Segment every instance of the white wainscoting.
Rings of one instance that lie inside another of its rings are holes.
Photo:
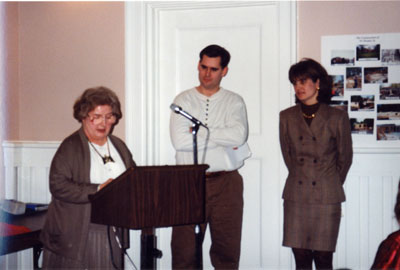
[[[370,148],[355,148],[354,160],[345,185],[347,201],[343,205],[343,219],[341,225],[337,248],[334,258],[334,268],[369,269],[373,261],[379,243],[390,233],[398,229],[398,225],[395,219],[393,211],[400,177],[400,148],[386,148],[382,149]],[[51,197],[48,187],[48,177],[51,160],[60,142],[3,142],[5,169],[6,198],[20,200],[26,202],[30,201],[44,203],[48,203]],[[0,269],[32,269],[32,251],[28,250],[19,253],[0,257]],[[294,268],[294,264],[287,262],[281,262],[279,268],[284,269]],[[275,209],[271,214],[271,219],[279,219],[280,209]],[[281,249],[280,242],[274,249]]]
[[[25,202],[50,203],[51,196],[48,188],[48,178],[51,161],[60,143],[58,142],[23,142],[4,142],[3,146],[5,173],[5,183],[6,190],[5,195],[6,199],[15,199]]]
[[[51,161],[60,143],[58,142],[5,141],[2,145],[4,156],[5,190],[5,199],[13,199],[25,202],[45,203],[49,203],[51,199],[48,184],[48,178]],[[33,269],[32,249],[0,257],[0,269]]]
[[[399,227],[394,214],[394,206],[398,189],[398,185],[400,177],[400,148],[365,148],[355,148],[354,153],[353,164],[350,170],[345,184],[346,196],[346,201],[343,205],[343,219],[341,224],[337,248],[334,259],[334,267],[339,268],[362,269],[370,269],[374,259],[379,243]]]

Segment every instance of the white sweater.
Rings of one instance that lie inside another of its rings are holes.
[[[239,160],[231,160],[236,155],[232,155],[238,147],[243,145],[247,146],[246,142],[248,137],[248,126],[246,108],[244,101],[241,96],[235,93],[221,87],[219,91],[210,97],[201,94],[194,88],[185,91],[181,93],[175,98],[174,103],[209,127],[210,134],[207,140],[207,130],[201,126],[197,134],[198,154],[198,160],[199,164],[209,164],[208,172],[221,171],[228,171],[237,169],[243,165],[244,159],[248,157],[250,152],[244,155],[240,155]],[[177,164],[193,164],[193,136],[190,130],[192,126],[192,122],[179,114],[172,112],[170,120],[170,134],[173,145],[176,151],[176,160]]]

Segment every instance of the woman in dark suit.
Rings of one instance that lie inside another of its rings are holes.
[[[74,117],[82,124],[81,128],[66,138],[59,147],[52,161],[50,171],[50,190],[52,197],[48,210],[46,221],[40,237],[44,246],[43,269],[64,269],[68,268],[87,269],[109,269],[116,268],[120,269],[123,264],[123,248],[128,248],[128,231],[90,223],[91,206],[87,196],[97,192],[130,167],[135,166],[131,153],[123,141],[115,136],[111,135],[112,130],[122,116],[119,100],[115,93],[106,87],[89,88],[78,98],[74,105]],[[117,235],[124,240],[122,249],[116,239]]]
[[[332,259],[335,249],[338,235],[341,216],[341,202],[346,201],[343,186],[348,171],[352,162],[352,144],[350,124],[347,112],[329,106],[332,88],[332,82],[325,69],[317,62],[311,59],[304,59],[298,63],[293,65],[289,71],[289,78],[294,87],[296,98],[296,105],[280,112],[280,143],[284,160],[289,172],[283,192],[284,206],[284,230],[283,245],[292,248],[296,263],[296,269],[312,269],[312,262],[314,261],[317,269],[332,269]]]

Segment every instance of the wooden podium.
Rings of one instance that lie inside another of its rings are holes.
[[[101,224],[137,230],[142,228],[141,259],[141,269],[154,269],[157,253],[155,237],[153,233],[154,228],[203,223],[205,218],[205,172],[209,165],[179,165],[177,166],[141,166],[130,168],[104,188],[95,194],[90,196],[92,206],[91,211],[91,222]]]

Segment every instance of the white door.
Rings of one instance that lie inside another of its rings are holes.
[[[229,50],[231,57],[228,74],[222,81],[222,86],[241,95],[246,102],[249,122],[249,144],[253,154],[240,171],[244,179],[244,198],[245,202],[240,269],[288,268],[291,264],[290,250],[281,247],[282,235],[282,206],[281,193],[287,170],[282,165],[278,135],[279,110],[290,106],[290,89],[286,74],[295,57],[294,21],[295,17],[294,4],[289,2],[154,2],[128,4],[127,13],[127,52],[132,51],[132,58],[127,54],[127,97],[126,102],[127,128],[127,141],[139,165],[152,165],[175,164],[174,153],[169,136],[169,128],[170,104],[179,92],[198,85],[197,68],[200,50],[210,44],[218,44]],[[171,267],[170,246],[170,229],[157,229],[158,245],[165,255],[159,262],[159,269],[166,269]],[[204,269],[211,268],[208,252],[210,244],[208,233],[203,247]]]

